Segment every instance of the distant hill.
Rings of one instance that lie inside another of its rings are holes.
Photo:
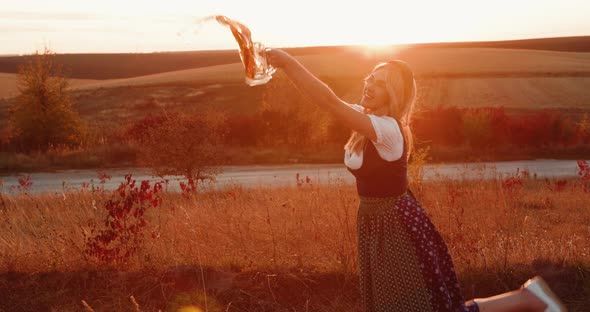
[[[452,48],[471,47],[482,48],[480,47],[497,48],[524,49],[553,51],[574,52],[590,52],[590,36],[578,36],[574,37],[561,37],[549,38],[527,39],[518,40],[496,41],[466,42],[438,43],[418,44],[414,44],[413,47],[448,47]]]
[[[60,54],[56,56],[57,62],[63,64],[70,78],[87,79],[110,79],[127,78],[174,71],[234,63],[239,62],[239,55],[237,50],[219,50],[176,52],[144,53],[83,54]],[[412,44],[391,46],[391,49],[401,48],[414,50],[421,50],[425,48],[498,48],[576,52],[590,52],[590,36],[581,36],[579,37],[563,37],[502,41],[464,42]],[[356,54],[361,53],[367,53],[366,47],[358,46],[321,46],[319,47],[297,47],[284,49],[295,55],[304,55],[340,52]],[[0,73],[16,73],[19,65],[25,60],[26,56],[6,56],[0,58]]]
[[[91,79],[108,79],[127,78],[159,73],[194,68],[240,62],[238,50],[221,50],[216,51],[171,52],[153,53],[125,53],[83,54],[62,54],[56,55],[56,61],[64,66],[70,78]],[[17,73],[19,64],[24,62],[26,56],[0,57],[0,72],[7,73]]]

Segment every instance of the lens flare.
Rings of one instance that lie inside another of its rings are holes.
[[[200,308],[196,306],[191,305],[189,306],[184,306],[179,309],[178,308],[178,312],[202,312],[204,311]]]

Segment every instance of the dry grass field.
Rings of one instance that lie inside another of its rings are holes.
[[[358,200],[354,187],[334,180],[329,185],[316,185],[312,181],[297,187],[244,189],[238,186],[215,192],[185,195],[163,192],[161,204],[146,211],[146,224],[141,233],[144,239],[137,252],[124,263],[103,264],[90,254],[85,242],[104,226],[106,200],[119,197],[117,192],[84,191],[40,195],[0,194],[0,311],[81,311],[83,300],[97,311],[136,311],[131,295],[143,311],[175,311],[183,306],[197,306],[208,311],[359,311],[356,250],[356,211]],[[572,311],[584,311],[590,303],[590,215],[586,205],[590,200],[588,180],[574,179],[565,182],[537,180],[532,177],[516,176],[521,184],[511,184],[501,180],[451,181],[442,180],[412,185],[419,199],[448,244],[467,298],[491,295],[516,288],[532,275],[539,274],[546,278]]]
[[[425,108],[439,105],[444,106],[469,107],[492,107],[503,106],[509,109],[526,109],[531,110],[549,108],[567,109],[571,108],[590,109],[590,93],[587,89],[590,85],[590,77],[508,77],[504,78],[492,77],[468,78],[432,78],[422,79],[419,88],[421,108]]]

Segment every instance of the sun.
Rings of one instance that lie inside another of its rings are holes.
[[[366,59],[372,59],[377,60],[390,59],[395,56],[402,52],[402,51],[406,49],[403,45],[397,45],[389,43],[390,44],[363,44],[358,46],[361,52]]]

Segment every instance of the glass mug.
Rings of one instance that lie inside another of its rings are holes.
[[[221,24],[229,27],[233,35],[239,46],[240,58],[245,70],[245,82],[250,86],[262,85],[268,82],[272,77],[276,69],[268,64],[266,56],[266,48],[261,42],[252,42],[250,30],[244,25],[223,15],[217,15],[213,17]]]

